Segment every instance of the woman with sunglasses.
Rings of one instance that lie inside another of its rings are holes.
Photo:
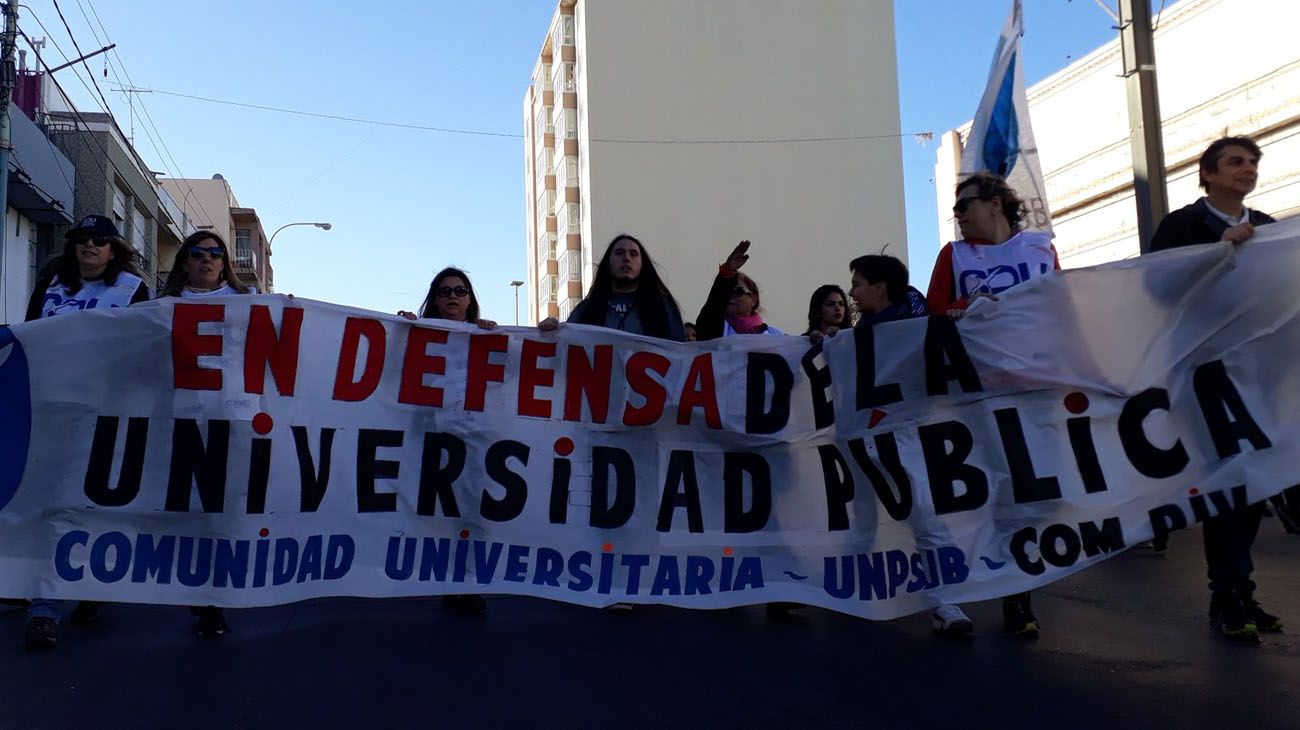
[[[103,216],[91,215],[84,218],[65,235],[65,245],[62,255],[52,260],[36,283],[26,314],[27,321],[93,309],[121,308],[149,299],[150,291],[135,263],[136,254],[126,243],[111,220]],[[29,605],[24,641],[27,650],[54,649],[57,644],[57,625],[69,601],[35,598]],[[68,618],[75,624],[89,624],[98,619],[99,603],[85,601],[77,604]]]
[[[183,240],[159,297],[199,298],[203,297],[257,293],[254,288],[243,284],[231,268],[226,243],[216,232],[202,229]],[[191,607],[191,614],[196,617],[195,630],[200,638],[211,639],[222,637],[231,630],[222,610],[217,606]]]
[[[399,315],[409,320],[423,319],[441,319],[472,324],[484,329],[494,329],[498,323],[479,317],[480,307],[469,278],[465,271],[448,266],[434,276],[418,316],[410,311],[399,311]],[[441,603],[444,608],[472,615],[479,615],[486,612],[487,606],[484,596],[477,594],[454,594],[442,596]]]
[[[747,252],[751,244],[747,240],[739,243],[721,266],[696,322],[697,337],[700,342],[731,335],[748,334],[783,335],[783,331],[764,322],[761,315],[761,301],[758,284],[739,270],[749,259]]]
[[[187,298],[256,293],[256,289],[244,284],[230,266],[228,247],[216,232],[205,230],[192,234],[183,242],[176,255],[175,261],[159,297],[173,296]]]

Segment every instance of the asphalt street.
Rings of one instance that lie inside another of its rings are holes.
[[[1177,533],[1165,556],[1138,548],[1035,593],[1035,607],[1045,629],[1037,641],[1002,636],[998,601],[967,606],[977,631],[967,640],[934,636],[927,615],[874,623],[818,609],[806,609],[799,622],[770,622],[761,607],[714,611],[690,611],[650,605],[625,616],[526,598],[490,597],[488,614],[475,618],[442,610],[435,599],[330,599],[265,609],[229,611],[233,633],[214,642],[197,639],[185,608],[109,605],[95,627],[62,626],[58,650],[30,655],[20,645],[25,616],[18,610],[0,611],[0,728],[606,728],[1176,727],[1181,728],[1300,728],[1300,537],[1284,535],[1276,520],[1266,519],[1256,549],[1258,596],[1269,610],[1289,619],[1294,631],[1268,635],[1256,646],[1233,645],[1210,631],[1199,530]]]

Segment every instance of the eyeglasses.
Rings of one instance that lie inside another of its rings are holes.
[[[957,199],[952,209],[955,214],[964,214],[974,201],[987,201],[991,199],[991,196],[969,196],[971,197]]]
[[[223,258],[225,254],[224,250],[220,246],[206,247],[193,246],[189,252],[189,256],[194,259],[199,259],[205,254],[215,259]]]
[[[751,296],[754,294],[742,286],[736,286],[731,292],[731,297],[734,298],[748,295]]]
[[[108,245],[112,242],[112,238],[102,237],[88,237],[77,240],[77,244],[82,245],[90,244],[96,247],[101,248]]]
[[[461,286],[451,287],[443,286],[437,288],[436,293],[438,297],[448,297],[452,296],[461,297],[465,297],[469,295],[470,291],[467,287]]]

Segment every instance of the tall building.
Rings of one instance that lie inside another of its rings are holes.
[[[223,238],[234,255],[230,264],[244,282],[256,287],[259,292],[268,293],[274,291],[274,273],[270,258],[272,252],[259,217],[255,209],[240,205],[228,181],[221,174],[214,174],[211,179],[166,178],[160,180],[162,187],[169,192],[199,229],[214,231]],[[160,261],[169,270],[174,264],[176,248],[166,249],[160,248]]]
[[[1261,0],[1184,0],[1167,8],[1155,22],[1155,51],[1170,208],[1175,209],[1198,199],[1198,159],[1209,142],[1226,135],[1248,135],[1259,143],[1263,152],[1258,187],[1247,203],[1278,218],[1300,215],[1300,48],[1291,37],[1300,20],[1300,4]],[[1126,90],[1118,38],[1028,89],[1027,96],[1062,267],[1086,266],[1136,256],[1139,249]],[[943,135],[935,170],[941,239],[953,234],[952,194],[968,124]],[[1234,27],[1249,37],[1239,45],[1225,40]],[[1027,15],[1027,37],[1032,37],[1032,17]]]
[[[761,0],[561,0],[549,27],[523,101],[529,318],[566,317],[591,283],[598,259],[613,236],[626,231],[643,241],[690,320],[694,318],[721,261],[740,239],[754,242],[746,272],[758,282],[767,319],[785,329],[802,332],[810,294],[820,283],[847,283],[851,257],[881,249],[907,260],[892,0],[820,0],[814,4]]]

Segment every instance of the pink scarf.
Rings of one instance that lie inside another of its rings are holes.
[[[732,329],[739,334],[760,334],[764,324],[761,315],[755,314],[746,316],[737,316],[727,315],[725,318],[727,323],[731,325]]]

